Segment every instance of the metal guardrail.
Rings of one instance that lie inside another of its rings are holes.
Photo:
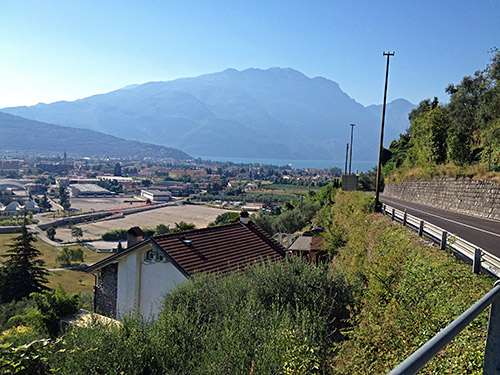
[[[437,226],[427,222],[415,216],[408,214],[404,211],[397,209],[386,204],[382,204],[382,212],[387,215],[391,216],[392,220],[400,221],[403,225],[417,230],[420,236],[424,235],[440,244],[440,248],[444,250],[448,248],[473,262],[473,272],[478,273],[481,268],[500,279],[500,259],[494,255],[451,233]]]
[[[483,366],[483,375],[496,375],[500,374],[500,290],[500,284],[498,280],[491,291],[489,292],[449,325],[427,342],[390,372],[389,375],[406,375],[415,374],[421,369],[471,322],[491,304],[492,306],[490,313]]]
[[[500,280],[498,280],[491,291],[484,296],[458,318],[436,335],[390,372],[389,375],[406,375],[415,374],[421,369],[471,322],[491,304],[492,306],[490,313],[483,366],[483,375],[500,375]],[[391,216],[392,220],[400,221],[404,225],[417,230],[420,236],[424,235],[440,244],[441,249],[448,248],[471,260],[473,264],[473,272],[478,273],[482,268],[495,276],[500,278],[500,258],[493,255],[463,239],[419,218],[383,203],[382,212],[387,215]]]

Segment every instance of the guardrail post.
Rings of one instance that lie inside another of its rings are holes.
[[[474,253],[473,266],[473,271],[476,275],[477,274],[480,272],[481,262],[481,258],[482,252],[481,254],[481,249],[477,248],[476,248]]]
[[[394,220],[395,216],[395,208],[393,208],[392,211],[391,219]]]
[[[406,226],[407,224],[407,213],[405,210],[403,218],[403,226]]]
[[[447,232],[445,231],[443,231],[441,240],[440,247],[441,250],[445,250],[447,245]]]
[[[422,236],[424,231],[424,222],[422,219],[420,222],[418,233],[419,236]]]
[[[382,210],[384,217],[387,213],[386,212],[386,204],[383,204],[382,209]]]
[[[500,295],[492,303],[489,319],[483,366],[483,375],[500,374]],[[498,281],[494,284],[497,285]]]

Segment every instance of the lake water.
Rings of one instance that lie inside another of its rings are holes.
[[[297,169],[304,169],[308,168],[325,169],[336,167],[344,170],[345,166],[345,161],[333,160],[303,160],[281,159],[252,158],[230,157],[199,156],[198,156],[196,156],[204,160],[208,160],[221,162],[226,161],[237,163],[250,164],[256,164],[254,163],[281,166],[291,165],[292,168]],[[356,161],[352,161],[351,171],[365,172],[371,169],[377,165],[377,161]]]

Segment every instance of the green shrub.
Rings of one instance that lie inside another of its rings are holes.
[[[25,309],[24,314],[18,315],[11,318],[14,322],[29,326],[35,329],[36,331],[44,334],[47,333],[53,337],[57,336],[59,332],[59,327],[60,319],[64,316],[78,312],[80,304],[80,299],[79,294],[75,294],[69,295],[59,283],[57,290],[48,290],[38,293],[31,293],[30,296],[34,302],[34,307],[29,307]]]
[[[59,252],[56,256],[55,261],[63,266],[71,266],[72,263],[83,263],[85,254],[81,248],[73,248],[64,246]]]
[[[311,199],[307,199],[300,202],[290,201],[285,203],[283,209],[279,215],[273,216],[264,214],[254,215],[252,216],[252,220],[270,235],[280,232],[285,233],[293,233],[304,228],[305,227],[310,224],[320,207],[320,203],[318,201]]]
[[[334,216],[331,220],[344,231],[345,246],[339,247],[335,265],[346,272],[348,279],[355,288],[356,303],[350,306],[352,328],[345,332],[350,339],[336,345],[336,352],[331,369],[334,374],[384,374],[388,372],[441,330],[485,294],[491,287],[492,282],[483,276],[473,275],[469,266],[459,262],[449,254],[431,246],[405,228],[392,224],[389,219],[370,214],[370,209],[360,196],[345,193],[337,196],[335,209],[330,211]],[[423,373],[442,374],[481,373],[487,317],[484,312],[433,360],[424,368]]]
[[[52,344],[50,340],[41,339],[43,340],[37,340],[24,345],[17,346],[17,347],[11,344],[0,344],[0,369],[1,373],[6,374],[31,375],[43,375],[57,370],[51,369],[47,363],[46,358],[47,354],[52,350]]]
[[[348,316],[347,304],[352,302],[350,291],[341,275],[332,271],[328,266],[315,266],[298,259],[283,262],[254,266],[247,270],[222,277],[214,275],[198,275],[182,284],[165,298],[163,308],[157,320],[153,324],[134,319],[124,321],[123,327],[95,325],[90,329],[79,328],[67,333],[53,351],[49,363],[63,373],[86,374],[248,374],[252,371],[257,374],[302,373],[315,373],[319,366],[325,365],[332,345],[343,338],[339,331],[343,327]],[[306,362],[309,372],[304,368]]]
[[[59,368],[63,374],[81,375],[98,374],[110,374],[114,375],[125,374],[160,374],[156,364],[156,358],[152,356],[150,340],[150,325],[138,319],[126,319],[121,326],[105,324],[96,321],[86,328],[76,328],[64,335],[62,339],[56,346],[49,357],[49,361],[54,368]]]
[[[215,220],[208,225],[210,227],[217,226],[234,222],[237,222],[239,219],[239,213],[237,212],[225,212],[225,213],[218,215]]]
[[[13,301],[6,303],[0,304],[0,332],[12,327],[15,325],[11,322],[9,322],[9,319],[14,316],[22,314],[26,308],[34,306],[33,300],[26,298],[24,298],[18,301]]]
[[[109,241],[115,241],[126,240],[127,238],[127,229],[116,229],[103,233],[101,236],[102,240]]]

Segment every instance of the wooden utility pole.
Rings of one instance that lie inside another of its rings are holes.
[[[380,192],[380,182],[381,166],[381,162],[383,151],[383,143],[384,127],[386,107],[387,89],[388,83],[389,61],[390,57],[395,55],[395,52],[383,52],[383,56],[387,56],[387,60],[385,82],[383,105],[382,121],[381,126],[381,131],[378,163],[377,167],[376,188],[376,200],[375,202],[376,206],[377,211],[380,206],[379,196]]]

